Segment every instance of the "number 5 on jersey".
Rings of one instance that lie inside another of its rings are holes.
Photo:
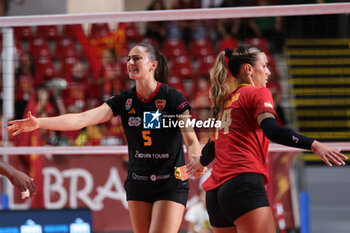
[[[151,146],[152,144],[152,140],[150,134],[151,133],[150,130],[142,130],[142,137],[144,141],[144,146]]]

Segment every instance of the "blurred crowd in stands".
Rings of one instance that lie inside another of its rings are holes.
[[[156,22],[138,23],[138,22],[111,24],[106,23],[86,25],[40,26],[33,27],[27,26],[14,28],[16,52],[15,79],[15,119],[25,118],[29,110],[35,116],[52,116],[68,113],[80,112],[99,105],[112,96],[119,93],[123,89],[132,88],[133,82],[128,79],[126,68],[127,56],[131,47],[139,42],[148,42],[158,46],[167,58],[169,67],[169,85],[181,91],[190,102],[193,108],[192,113],[193,117],[204,120],[209,118],[210,101],[208,95],[210,70],[219,51],[227,47],[234,48],[240,43],[246,43],[256,45],[262,48],[268,56],[270,68],[272,74],[268,85],[275,99],[277,107],[281,94],[281,86],[279,82],[279,72],[275,62],[273,54],[281,52],[285,35],[283,28],[284,23],[280,17],[267,17],[263,18],[242,18],[232,19]],[[121,145],[126,144],[122,126],[119,118],[115,118],[107,124],[89,127],[75,132],[52,132],[40,131],[22,135],[17,138],[10,138],[11,142],[16,146],[71,145]],[[255,0],[173,0],[172,9],[187,9],[205,7],[233,7],[263,5],[299,3],[301,1]],[[163,0],[154,0],[147,10],[162,10],[166,8]],[[209,132],[198,130],[198,136],[203,144],[206,140]],[[281,124],[285,123],[281,112]]]

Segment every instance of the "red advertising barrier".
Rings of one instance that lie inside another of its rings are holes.
[[[43,182],[43,200],[41,200],[44,209],[61,209],[66,208],[70,209],[85,208],[92,210],[94,232],[104,232],[132,231],[127,206],[125,191],[123,186],[127,171],[127,155],[56,155],[49,157],[43,156],[44,165],[42,170]],[[269,162],[272,175],[268,188],[269,198],[272,206],[277,202],[283,205],[283,214],[287,227],[293,226],[293,222],[290,198],[290,188],[288,172],[292,157],[290,153],[278,152],[271,154]],[[8,190],[10,203],[10,209],[26,209],[33,208],[30,201],[21,201],[20,194],[12,185],[8,185]],[[190,194],[188,205],[193,204],[198,198],[198,190],[200,179],[190,180]],[[23,156],[11,156],[10,159],[11,164],[26,172],[26,167],[24,162]],[[184,220],[181,229],[185,231],[187,223]]]

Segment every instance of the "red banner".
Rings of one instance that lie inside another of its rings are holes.
[[[42,170],[43,180],[43,194],[44,200],[41,200],[44,209],[57,209],[68,208],[73,209],[86,207],[92,210],[93,214],[93,224],[94,232],[101,232],[132,231],[131,225],[128,212],[125,191],[123,186],[127,171],[127,155],[83,155],[58,155],[49,157],[44,156],[44,166]],[[273,174],[268,191],[272,207],[275,201],[281,201],[284,208],[284,215],[288,227],[293,226],[290,198],[290,187],[288,173],[292,155],[283,153],[274,153],[270,160],[271,170]],[[30,201],[23,202],[20,198],[18,190],[14,190],[13,185],[8,185],[9,191],[10,209],[29,209],[31,205]],[[190,194],[188,205],[193,204],[198,198],[198,190],[200,179],[190,180]],[[19,156],[11,156],[11,164],[20,169],[24,170],[25,166]],[[180,229],[185,230],[187,225],[185,220]]]

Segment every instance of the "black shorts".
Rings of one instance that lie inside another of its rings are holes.
[[[255,209],[269,205],[264,184],[264,177],[262,174],[252,173],[244,173],[227,181],[216,189],[207,191],[206,196],[206,203],[208,214],[209,214],[210,224],[215,227],[229,227],[234,226],[234,221],[246,213]]]
[[[158,193],[154,192],[155,193],[144,193],[139,190],[131,191],[127,192],[127,200],[130,201],[141,201],[150,203],[154,204],[153,203],[160,200],[167,200],[176,202],[182,204],[186,207],[186,205],[188,197],[189,192],[188,189],[174,189],[176,190],[171,190]]]
[[[188,180],[183,181],[175,178],[174,175],[166,176],[158,176],[161,178],[155,179],[146,179],[146,176],[137,176],[145,179],[132,179],[135,178],[135,174],[129,174],[125,182],[124,187],[126,191],[127,200],[142,201],[154,204],[153,203],[160,200],[167,200],[176,202],[182,204],[186,206],[187,201],[189,192],[189,187]]]

